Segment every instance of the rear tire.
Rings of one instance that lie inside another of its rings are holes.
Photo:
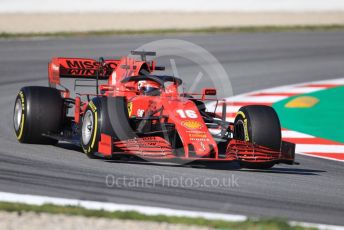
[[[267,147],[275,151],[280,151],[282,142],[281,137],[281,128],[279,119],[277,114],[273,108],[268,106],[260,105],[249,105],[241,108],[237,114],[234,123],[234,139],[242,140],[245,141],[262,146]],[[267,169],[273,167],[275,163],[271,162],[257,163],[241,162],[241,166],[246,168],[263,169]]]
[[[32,86],[22,88],[18,94],[14,107],[13,119],[16,136],[19,142],[23,143],[38,144],[55,144],[59,141],[44,136],[44,134],[55,134],[59,131],[62,119],[63,105],[63,101],[61,97],[60,92],[56,89],[48,87]]]

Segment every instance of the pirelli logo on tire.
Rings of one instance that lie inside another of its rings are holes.
[[[22,91],[19,92],[19,94],[21,99],[22,107],[23,112],[25,109],[25,99],[24,95]]]
[[[236,116],[241,115],[243,119],[243,123],[244,133],[245,141],[249,141],[250,140],[248,130],[248,122],[246,117],[244,113],[245,112],[240,111],[236,114],[238,115]]]
[[[92,100],[88,105],[88,109],[86,111],[84,116],[82,125],[82,129],[84,128],[85,116],[87,117],[90,112],[92,115],[89,114],[90,117],[92,117],[90,122],[90,124],[85,124],[92,126],[92,130],[90,135],[91,135],[90,139],[83,143],[82,144],[83,151],[87,154],[94,152],[97,148],[98,125],[98,111],[96,106]],[[84,131],[85,130],[82,130],[82,134]],[[82,138],[84,138],[83,135]]]
[[[93,102],[91,101],[89,104],[90,107],[93,113],[96,113],[97,109]]]
[[[17,139],[20,140],[22,139],[24,126],[25,118],[25,99],[24,94],[21,90],[19,93],[20,101],[21,101],[22,113],[20,123],[19,129],[19,133],[15,133],[17,134]]]

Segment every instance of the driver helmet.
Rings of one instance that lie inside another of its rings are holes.
[[[143,94],[145,95],[149,95],[153,96],[160,95],[160,89],[159,84],[153,81],[145,80],[138,82],[138,91]]]

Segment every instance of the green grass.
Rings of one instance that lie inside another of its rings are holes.
[[[248,220],[241,222],[232,222],[217,220],[209,220],[202,218],[198,218],[180,217],[159,215],[151,216],[132,211],[122,211],[110,212],[102,210],[91,210],[76,206],[60,206],[48,204],[40,206],[23,204],[19,203],[0,202],[0,210],[10,212],[16,212],[20,213],[27,212],[44,213],[69,215],[91,217],[99,217],[112,219],[133,220],[146,221],[161,222],[165,222],[173,224],[180,224],[204,226],[220,229],[242,230],[246,229],[259,230],[309,230],[315,228],[306,228],[298,226],[290,226],[286,221],[279,219]]]
[[[279,101],[273,104],[273,108],[275,109],[279,116],[282,126],[287,129],[296,131],[322,138],[337,142],[344,143],[344,137],[343,133],[344,127],[344,120],[340,119],[332,119],[336,117],[341,117],[344,112],[344,108],[342,106],[338,106],[344,101],[344,85],[335,87],[310,93],[302,94]],[[286,107],[286,104],[291,101],[303,96],[312,97],[320,101],[309,108],[290,108]]]
[[[134,35],[157,34],[169,34],[192,33],[241,33],[264,32],[278,32],[301,31],[329,31],[344,30],[344,25],[337,25],[333,25],[309,26],[259,26],[237,27],[215,27],[195,29],[162,29],[140,30],[109,30],[99,31],[77,32],[65,32],[43,33],[0,33],[0,38],[10,38],[33,37],[61,37],[84,36],[88,36],[92,35],[96,36],[119,35]]]

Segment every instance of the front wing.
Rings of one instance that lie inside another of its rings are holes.
[[[99,154],[109,158],[116,155],[130,155],[150,160],[158,161],[163,160],[171,160],[188,161],[192,160],[203,161],[216,161],[220,162],[237,161],[252,163],[259,163],[270,162],[290,164],[294,164],[295,154],[295,144],[283,141],[281,151],[274,151],[268,148],[243,141],[233,139],[229,141],[225,152],[216,155],[212,157],[193,157],[177,156],[174,151],[169,142],[162,138],[153,136],[151,137],[136,138],[127,140],[114,141],[112,137],[101,133],[101,140],[99,144]]]

